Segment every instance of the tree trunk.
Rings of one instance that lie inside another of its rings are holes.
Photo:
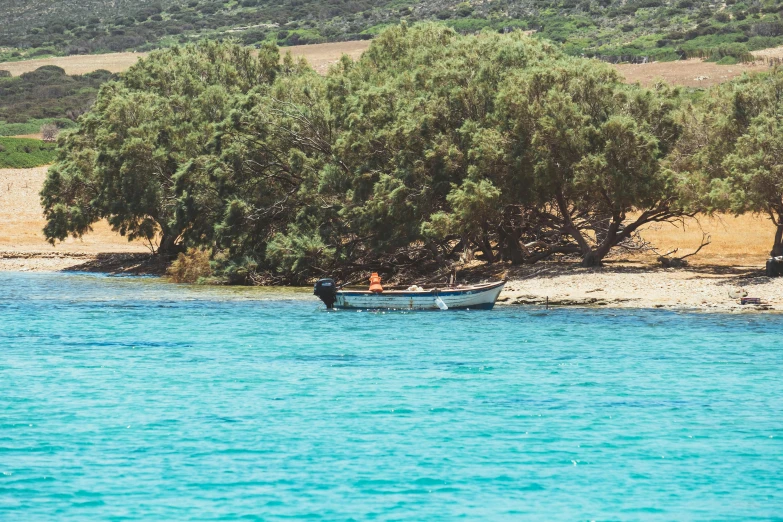
[[[494,263],[497,260],[493,251],[489,237],[488,228],[486,222],[482,226],[483,232],[481,236],[481,241],[480,241],[482,250],[487,261],[490,264]]]
[[[481,248],[485,258],[488,263],[491,264],[495,262],[496,260],[491,244],[488,237],[486,235],[482,235],[481,244]]]
[[[581,267],[596,267],[601,266],[601,262],[603,257],[598,254],[598,252],[592,250],[583,256],[581,263]]]
[[[590,246],[584,236],[574,223],[569,212],[568,205],[562,191],[556,192],[556,200],[560,212],[566,224],[564,231],[571,235],[577,243],[583,256],[581,266],[585,267],[600,266],[600,261],[603,256],[598,257],[596,252]]]
[[[571,254],[578,253],[581,251],[577,245],[556,245],[550,247],[543,251],[527,256],[524,260],[524,264],[534,264],[547,258],[554,254]]]
[[[773,247],[770,254],[773,257],[783,256],[783,224],[778,224],[776,230]]]
[[[177,244],[175,244],[177,236],[168,231],[163,231],[161,237],[159,245],[156,254],[163,256],[172,256],[178,252]]]
[[[507,232],[503,227],[500,227],[498,231],[500,238],[501,249],[502,255],[501,260],[508,260],[515,265],[522,264],[524,258],[524,254],[520,245],[520,235],[518,230],[514,228]]]
[[[601,266],[603,259],[609,252],[619,241],[618,232],[623,219],[618,215],[614,215],[611,219],[606,233],[600,245],[594,249],[585,254],[580,265],[586,267],[594,267]]]

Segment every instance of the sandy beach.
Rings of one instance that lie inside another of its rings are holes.
[[[735,312],[783,310],[783,278],[767,278],[759,267],[737,267],[699,266],[677,269],[665,269],[639,263],[608,263],[602,268],[586,269],[569,264],[550,264],[528,268],[528,276],[512,275],[498,303],[506,306],[516,304],[546,306],[588,306],[595,307],[688,309],[709,312]],[[760,297],[762,305],[740,305],[741,296]]]

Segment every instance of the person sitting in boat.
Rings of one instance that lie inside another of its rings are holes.
[[[381,277],[375,272],[373,272],[370,278],[370,282],[369,291],[375,293],[383,293],[383,288],[381,284]]]

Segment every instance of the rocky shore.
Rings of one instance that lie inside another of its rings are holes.
[[[84,272],[136,275],[163,275],[166,268],[165,264],[148,253],[129,252],[125,253],[54,252],[41,251],[0,251],[0,271],[36,272],[43,271],[61,271]]]
[[[783,278],[768,278],[760,267],[699,266],[681,269],[667,269],[630,263],[621,263],[594,269],[553,265],[527,276],[510,275],[508,284],[498,300],[501,305],[576,306],[628,308],[694,309],[704,311],[730,312],[783,310]],[[761,305],[741,305],[741,297],[759,297]]]

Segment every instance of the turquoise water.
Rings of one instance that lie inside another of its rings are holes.
[[[645,311],[497,309],[491,312],[368,313],[324,311],[307,292],[182,287],[145,279],[55,274],[0,274],[0,520],[275,520],[280,519],[377,520],[585,520],[589,519],[720,520],[780,519],[783,514],[783,403],[781,385],[783,318],[770,315],[732,316]]]

